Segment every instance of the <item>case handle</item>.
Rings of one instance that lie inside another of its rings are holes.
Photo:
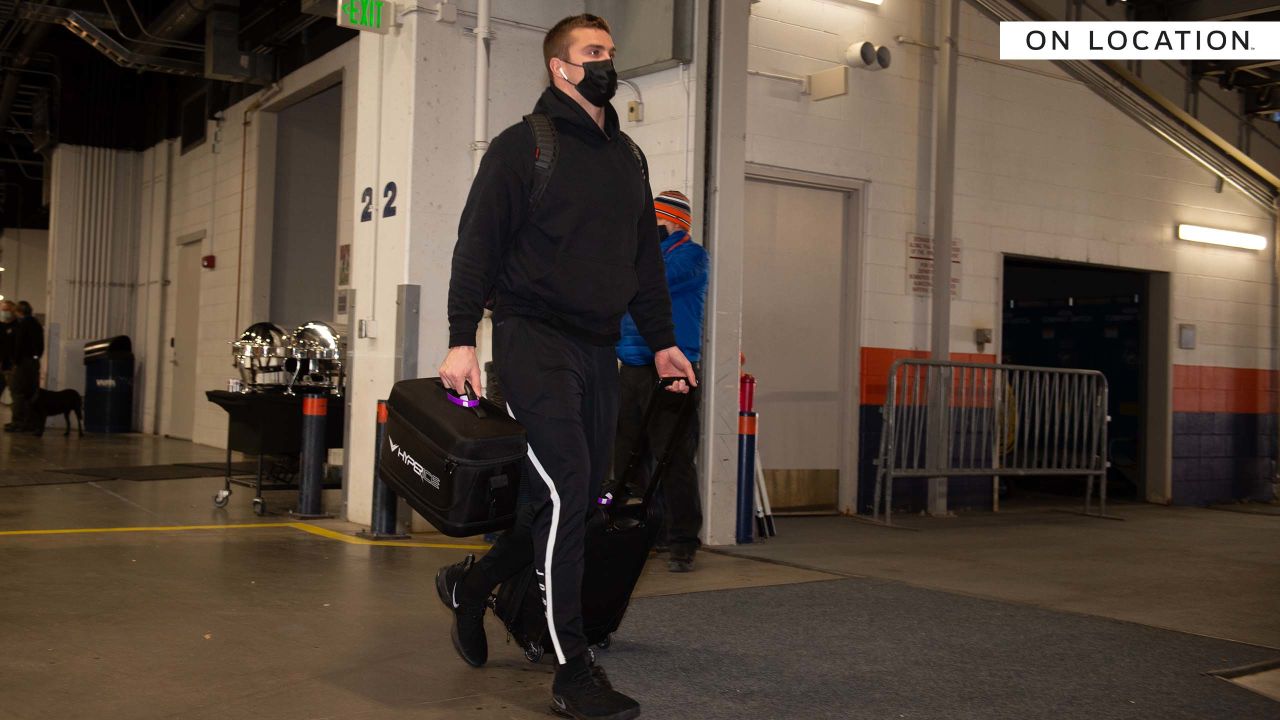
[[[478,417],[485,418],[486,414],[481,405],[481,398],[474,390],[468,379],[464,384],[465,393],[460,395],[450,388],[441,384],[444,389],[449,400],[456,405],[463,408],[472,409]]]

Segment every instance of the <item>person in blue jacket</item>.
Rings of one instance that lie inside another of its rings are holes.
[[[652,466],[653,456],[665,449],[676,425],[677,414],[685,399],[661,392],[651,425],[647,428],[641,426],[658,377],[652,352],[629,314],[623,317],[617,351],[621,364],[618,433],[615,443],[614,466],[615,477],[612,492],[641,496],[648,480],[645,470]],[[677,345],[699,373],[709,261],[707,253],[690,235],[691,212],[689,199],[679,191],[666,190],[654,198]],[[700,426],[697,415],[698,397],[692,396],[693,409],[683,434],[674,442],[670,464],[659,495],[663,499],[666,521],[666,543],[671,550],[667,568],[673,572],[691,572],[695,553],[700,545],[702,515],[698,480],[694,465]],[[631,454],[647,433],[650,455],[628,487],[617,487]]]

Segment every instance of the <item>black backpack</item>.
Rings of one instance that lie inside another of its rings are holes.
[[[558,153],[558,136],[552,119],[544,113],[532,113],[522,118],[532,131],[535,142],[534,164],[535,176],[529,199],[529,215],[535,211],[552,177]],[[618,133],[628,146],[646,183],[648,179],[642,154],[638,146],[625,132]]]

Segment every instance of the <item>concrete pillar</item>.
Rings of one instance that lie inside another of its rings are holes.
[[[428,201],[414,187],[424,168],[413,161],[416,135],[414,104],[420,27],[431,21],[426,12],[404,16],[402,25],[385,35],[363,33],[359,38],[360,80],[357,91],[357,128],[353,216],[352,285],[356,295],[349,342],[353,356],[349,385],[351,421],[348,442],[347,519],[366,524],[371,515],[374,445],[374,423],[378,400],[386,398],[394,381],[396,349],[396,286],[411,282],[408,271],[411,239],[415,237],[415,220],[420,223],[424,214],[413,212]]]
[[[954,221],[957,105],[957,80],[960,4],[961,0],[942,0],[937,7],[941,35],[935,99],[936,145],[935,166],[933,291],[931,325],[931,359],[941,361],[950,360],[952,249]],[[947,403],[944,387],[932,382],[929,390],[931,398],[929,450],[934,467],[945,465],[949,456],[950,428],[946,426],[942,411]],[[947,477],[939,477],[928,480],[928,512],[940,516],[948,514]]]
[[[708,294],[706,342],[703,361],[703,396],[704,438],[701,461],[704,487],[705,541],[713,545],[734,544],[736,514],[738,385],[741,338],[746,132],[748,30],[750,7],[749,0],[725,0],[711,4],[710,26],[713,40],[708,52],[711,114],[707,121],[707,141],[712,149],[706,170],[705,196],[711,276]]]

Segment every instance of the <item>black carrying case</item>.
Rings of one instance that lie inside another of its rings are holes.
[[[400,381],[394,385],[387,403],[387,419],[383,442],[379,450],[379,478],[442,533],[457,538],[505,529],[513,524],[522,462],[527,450],[524,428],[507,414],[504,408],[481,397],[478,408],[462,408],[452,401],[438,377]]]

